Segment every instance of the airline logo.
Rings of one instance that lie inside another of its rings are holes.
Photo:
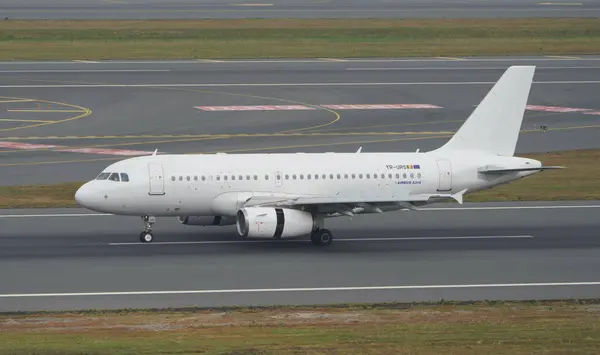
[[[420,169],[420,165],[418,164],[397,164],[393,165],[386,165],[387,170],[388,169],[407,170]]]

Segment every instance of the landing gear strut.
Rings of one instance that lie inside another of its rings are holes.
[[[329,230],[325,229],[317,229],[311,233],[311,240],[312,244],[322,246],[327,246],[331,244],[333,238],[332,234]]]
[[[153,240],[153,234],[151,233],[153,225],[155,222],[155,217],[146,215],[146,216],[141,217],[144,223],[144,231],[141,232],[140,237],[140,241],[143,243],[151,243]]]

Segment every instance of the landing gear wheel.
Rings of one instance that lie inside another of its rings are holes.
[[[143,243],[151,243],[153,240],[153,234],[150,232],[145,231],[140,234],[140,241]]]
[[[144,224],[144,230],[140,235],[140,241],[143,243],[151,243],[153,240],[153,234],[151,233],[153,225],[155,222],[155,217],[147,215],[141,217]]]
[[[315,245],[323,246],[327,246],[331,244],[333,238],[332,234],[329,230],[325,229],[321,229],[314,231],[311,235],[311,242]]]

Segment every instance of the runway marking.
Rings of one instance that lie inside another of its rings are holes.
[[[452,61],[463,61],[468,59],[457,57],[436,57],[439,59],[444,59]]]
[[[579,108],[562,107],[552,106],[527,105],[525,109],[533,111],[554,112],[560,113],[575,112],[589,111],[593,109]]]
[[[349,61],[347,59],[331,58],[317,58],[325,61],[341,62],[345,62]]]
[[[0,103],[14,103],[29,102],[36,101],[32,99],[13,99],[11,100],[0,100]]]
[[[515,58],[507,58],[503,57],[497,58],[468,58],[469,62],[524,62],[538,61],[542,62],[561,61],[600,61],[600,57],[587,57],[583,58],[579,57],[563,56],[545,56],[543,57]],[[405,62],[409,63],[414,62],[454,62],[454,60],[444,59],[437,57],[407,58],[385,58],[381,59],[361,58],[345,58],[341,57],[335,59],[343,59],[348,62],[367,63],[386,63]],[[110,65],[129,64],[186,64],[203,63],[196,60],[117,60],[113,61],[99,60],[92,64]],[[317,59],[261,59],[237,60],[221,60],[226,64],[262,64],[285,63],[324,63],[324,61]],[[74,63],[67,61],[0,61],[0,65],[33,65],[37,66],[42,65],[70,65]],[[337,62],[331,62],[333,65]]]
[[[1,118],[0,121],[15,122],[35,123],[50,123],[55,121],[39,120],[35,120],[19,119],[15,119]]]
[[[169,72],[172,70],[170,69],[95,69],[87,69],[75,70],[77,69],[70,70],[66,69],[64,70],[0,70],[0,73],[100,73],[107,72],[105,73],[116,72]]]
[[[352,67],[344,69],[347,71],[424,71],[422,70],[431,71],[457,71],[480,70],[500,70],[504,71],[508,68],[504,67]],[[549,67],[537,66],[535,71],[544,70],[549,70],[590,69],[600,69],[600,66],[561,66]]]
[[[600,111],[593,111],[589,112],[585,112],[582,114],[589,115],[600,115]]]
[[[538,3],[538,5],[542,5],[559,6],[580,6],[584,4],[582,3],[573,3],[565,2],[561,3],[549,2],[541,2],[543,3]]]
[[[592,208],[600,208],[600,205],[550,205],[546,206],[542,205],[536,205],[532,206],[491,206],[469,207],[440,207],[436,208],[428,207],[420,209],[418,212],[436,211],[456,211],[479,210],[510,210],[533,209],[569,209]],[[130,217],[104,213],[59,213],[57,214],[10,214],[0,215],[0,218],[39,218],[46,217],[50,218],[61,217],[97,217],[102,216],[125,217]]]
[[[317,108],[303,105],[253,105],[251,106],[195,106],[193,107],[205,111],[271,111],[294,110],[317,110]],[[327,105],[317,105],[319,106],[332,109],[346,110],[363,109],[400,109],[417,108],[421,109],[438,108],[442,108],[442,107],[430,104],[329,104]]]
[[[350,286],[328,287],[308,287],[286,288],[234,289],[174,290],[132,291],[85,292],[57,293],[22,293],[0,294],[0,298],[19,298],[42,297],[62,297],[85,296],[115,296],[148,295],[166,295],[189,294],[225,294],[250,293],[302,292],[346,291],[370,291],[432,289],[483,288],[508,288],[541,287],[588,286],[596,286],[600,285],[600,281],[579,282],[553,282],[489,284],[464,284],[454,285],[450,284],[442,285],[393,285],[371,286]]]
[[[74,108],[79,110],[76,112],[81,112],[81,114],[64,119],[56,120],[48,122],[42,122],[24,126],[15,127],[0,129],[0,132],[12,131],[14,130],[25,129],[43,126],[61,123],[77,120],[88,116],[92,114],[92,110],[81,106],[54,101],[36,99],[9,97],[0,96],[0,99],[19,100],[29,100],[41,103],[52,104]]]
[[[474,240],[497,239],[529,239],[535,237],[528,235],[517,235],[513,236],[475,236],[453,237],[416,237],[394,238],[359,238],[335,239],[335,243],[344,242],[354,242],[389,241],[403,241],[436,240]],[[279,243],[283,242],[294,243],[300,243],[304,244],[309,242],[304,240],[277,240],[272,239],[268,240],[251,240],[217,241],[195,241],[173,242],[161,242],[145,243],[139,242],[107,243],[111,246],[122,246],[145,245],[175,245],[198,244],[242,244],[265,243]]]
[[[54,149],[52,151],[61,152],[67,152],[91,154],[113,155],[124,156],[131,156],[148,155],[154,153],[147,151],[125,150],[116,149],[90,148],[83,147],[79,148],[76,147],[72,148],[58,145],[52,145],[34,144],[0,141],[0,148],[5,148],[25,150]],[[1,150],[0,153],[4,153]]]
[[[69,113],[82,113],[87,111],[79,110],[70,110],[50,109],[8,109],[5,111],[10,112],[48,112]]]
[[[86,60],[73,60],[74,62],[83,63],[91,63],[95,64],[99,63],[98,61]]]
[[[562,59],[581,59],[580,57],[570,56],[549,56],[547,57]]]
[[[452,82],[349,82],[327,83],[189,83],[185,84],[179,83],[151,84],[56,84],[34,85],[0,85],[0,88],[101,88],[120,87],[124,88],[171,87],[175,88],[180,87],[286,87],[291,86],[296,87],[300,86],[305,87],[318,86],[318,87],[341,86],[392,86],[415,85],[492,85],[497,82],[480,81],[464,82],[454,81]],[[533,84],[599,84],[600,80],[592,80],[590,81],[534,81]]]

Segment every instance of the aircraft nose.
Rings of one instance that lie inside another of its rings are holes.
[[[88,207],[92,204],[94,196],[92,189],[89,183],[86,183],[77,190],[74,197],[76,202],[80,205],[84,207]]]

